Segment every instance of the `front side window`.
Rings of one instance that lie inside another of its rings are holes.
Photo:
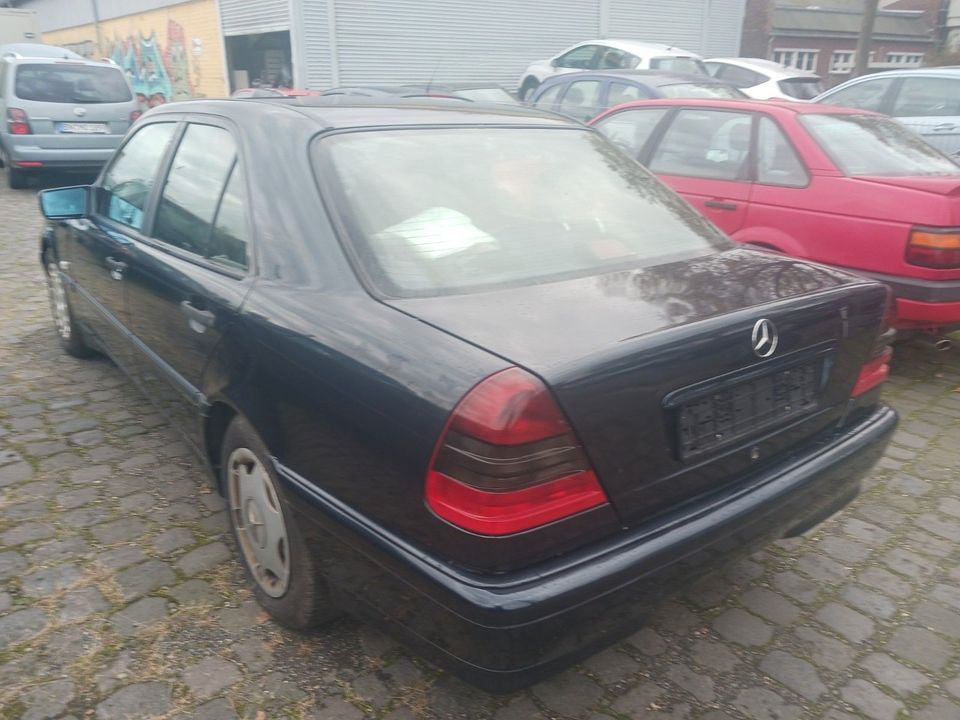
[[[596,69],[595,59],[600,49],[597,45],[589,45],[573,49],[558,59],[556,63],[557,67],[576,69]]]
[[[161,160],[176,129],[176,122],[150,124],[139,129],[117,154],[104,176],[99,192],[98,212],[115,221],[138,230],[142,228],[146,206]]]
[[[477,128],[388,130],[344,133],[316,140],[311,153],[332,205],[341,216],[354,257],[374,285],[388,295],[407,297],[442,295],[548,282],[556,279],[597,275],[614,269],[655,265],[684,257],[700,256],[729,247],[729,241],[645,170],[596,133],[585,129],[484,127]]]
[[[935,77],[911,77],[904,80],[895,101],[892,114],[896,117],[950,117],[960,115],[960,80]]]
[[[127,102],[134,99],[123,72],[115,65],[92,66],[77,64],[46,63],[42,64],[22,64],[17,67],[14,94],[19,98],[25,100],[58,103],[91,104]]]
[[[767,116],[761,116],[759,120],[757,150],[757,179],[758,183],[790,187],[805,187],[809,182],[809,176],[803,163],[777,123]]]
[[[801,114],[800,121],[844,174],[852,176],[915,176],[960,175],[960,167],[897,122],[883,116],[863,115]]]
[[[599,111],[599,99],[601,82],[591,80],[589,81],[578,81],[570,84],[561,101],[559,111],[581,121],[585,121],[595,116]]]
[[[177,149],[158,205],[152,235],[158,239],[184,250],[203,256],[208,254],[211,229],[220,198],[237,157],[236,145],[230,133],[222,128],[208,125],[190,124]]]
[[[560,82],[554,85],[549,87],[542,92],[533,103],[534,107],[552,109],[556,102],[560,92],[564,87]]]
[[[857,83],[837,91],[824,98],[824,102],[829,104],[871,111],[881,111],[885,97],[893,82],[893,78],[876,78]]]
[[[697,177],[724,180],[737,180],[745,178],[748,171],[752,118],[750,114],[698,109],[686,109],[679,112],[667,129],[654,154],[651,163],[651,170],[658,174]]]
[[[645,108],[639,109],[625,110],[606,117],[595,126],[614,143],[623,149],[634,158],[638,157],[655,129],[670,108]]]

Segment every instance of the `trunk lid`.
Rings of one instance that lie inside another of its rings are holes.
[[[750,250],[735,250],[695,260],[534,286],[456,296],[388,300],[392,306],[504,358],[540,376],[552,390],[582,442],[623,525],[633,525],[737,481],[783,456],[842,418],[853,385],[873,346],[885,307],[886,291],[881,285],[827,268]],[[754,353],[753,330],[764,317],[774,323],[779,339],[775,353],[762,359]]]

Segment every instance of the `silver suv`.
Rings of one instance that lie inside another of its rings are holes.
[[[0,163],[7,168],[7,180],[11,188],[25,188],[29,174],[46,170],[95,172],[110,158],[131,124],[140,115],[140,107],[124,71],[110,62],[21,56],[15,54],[0,58]]]

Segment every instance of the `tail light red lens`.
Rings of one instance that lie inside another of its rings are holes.
[[[7,117],[9,132],[15,135],[26,135],[31,134],[31,128],[29,124],[29,120],[27,115],[23,110],[15,108],[8,108]]]
[[[515,366],[488,377],[469,392],[454,410],[437,444],[426,480],[425,490],[428,506],[441,518],[468,531],[489,535],[505,535],[529,530],[607,503],[607,498],[579,442],[551,394],[541,381]]]
[[[138,110],[135,110],[130,113],[130,122],[132,123],[139,119],[143,115],[142,111]]]
[[[880,354],[872,359],[867,363],[862,368],[852,392],[852,397],[858,397],[883,383],[887,378],[889,374],[889,364],[892,358],[893,350],[889,346],[884,348]]]
[[[906,261],[911,264],[924,267],[943,269],[953,269],[960,268],[960,228],[913,228],[907,250]]]

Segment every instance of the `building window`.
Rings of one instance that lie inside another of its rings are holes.
[[[906,66],[918,66],[922,64],[924,57],[924,53],[887,53],[886,58],[886,62],[888,63]]]
[[[833,51],[831,59],[830,72],[838,74],[846,74],[851,72],[854,65],[855,53],[851,51]]]
[[[815,50],[787,49],[776,49],[774,52],[774,61],[792,68],[809,71],[816,70],[819,51]]]

